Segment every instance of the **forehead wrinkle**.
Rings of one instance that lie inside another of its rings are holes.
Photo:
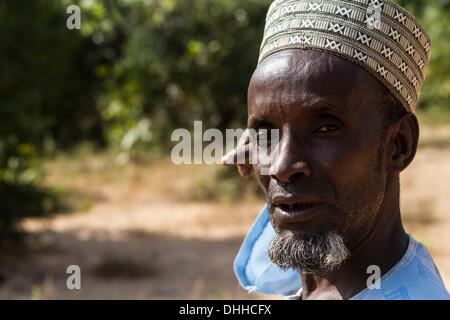
[[[280,113],[285,119],[291,115],[287,112],[294,110],[291,108],[301,108],[301,110],[317,112],[321,109],[325,109],[326,108],[331,111],[347,113],[353,112],[349,108],[347,104],[342,104],[334,99],[311,92],[300,86],[295,82],[297,80],[288,79],[288,85],[281,85],[269,84],[274,89],[270,90],[264,90],[265,87],[253,97],[253,103],[256,108],[258,108],[258,114],[266,114],[266,118],[269,114]]]

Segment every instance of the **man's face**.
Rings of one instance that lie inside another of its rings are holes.
[[[365,70],[341,58],[321,52],[294,49],[277,52],[268,57],[259,65],[250,82],[248,97],[248,127],[256,129],[279,129],[280,141],[270,165],[270,175],[261,175],[262,163],[270,158],[265,152],[258,152],[258,164],[254,165],[255,175],[266,194],[271,221],[278,235],[272,244],[271,254],[280,266],[293,268],[320,269],[325,260],[333,260],[332,254],[335,247],[344,245],[350,249],[362,241],[370,232],[384,197],[386,177],[380,152],[385,141],[381,136],[384,121],[377,108],[382,98],[383,86]],[[298,258],[311,261],[305,265],[283,260],[287,251]],[[308,258],[322,255],[320,262]]]

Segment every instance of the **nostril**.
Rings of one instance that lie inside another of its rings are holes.
[[[304,173],[300,172],[299,172],[292,174],[289,179],[292,182],[294,182],[304,177]]]

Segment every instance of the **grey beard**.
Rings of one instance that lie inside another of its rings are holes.
[[[291,235],[282,234],[278,234],[271,243],[269,250],[269,256],[271,261],[283,269],[295,269],[306,272],[312,272],[318,274],[325,274],[335,269],[343,263],[349,256],[348,250],[341,236],[334,232],[328,232],[324,233],[303,235],[302,238],[297,238]]]

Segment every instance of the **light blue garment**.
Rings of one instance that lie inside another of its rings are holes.
[[[268,250],[270,243],[275,236],[275,232],[269,220],[269,214],[266,206],[256,220],[246,237],[234,262],[235,273],[241,285],[250,292],[254,291],[269,294],[280,294],[291,299],[301,292],[301,279],[298,271],[290,270],[284,271],[270,261],[268,255]],[[407,251],[399,262],[381,278],[380,289],[365,289],[350,299],[356,300],[389,300],[450,299],[450,295],[446,289],[438,270],[425,246],[409,236],[410,240]]]
[[[301,286],[301,279],[298,272],[291,270],[284,271],[270,261],[268,254],[268,250],[270,243],[275,236],[275,232],[270,222],[268,210],[266,206],[255,222],[250,231],[247,235],[234,262],[234,270],[241,285],[250,292],[255,291],[268,294],[294,295]]]

